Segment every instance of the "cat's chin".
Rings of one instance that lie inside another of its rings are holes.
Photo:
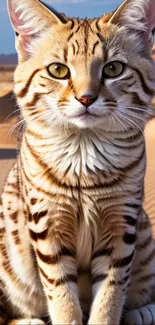
[[[75,117],[73,117],[70,119],[71,123],[80,128],[92,128],[96,126],[101,123],[102,118],[98,116],[87,113],[86,113]]]

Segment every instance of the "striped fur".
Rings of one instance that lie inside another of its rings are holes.
[[[16,32],[16,45],[19,56],[19,64],[15,73],[15,92],[24,123],[24,129],[19,156],[6,181],[0,206],[0,325],[4,324],[7,317],[7,324],[45,324],[43,320],[46,316],[55,324],[82,324],[82,318],[88,319],[88,324],[120,324],[122,316],[128,324],[152,324],[153,316],[155,320],[155,306],[151,306],[155,272],[155,254],[149,218],[143,210],[143,184],[145,172],[145,145],[143,133],[146,122],[152,113],[150,105],[154,92],[155,75],[153,62],[151,58],[151,34],[154,27],[153,0],[125,1],[121,7],[115,12],[97,19],[88,20],[70,19],[55,13],[36,0],[8,0],[11,21]],[[53,79],[49,74],[47,68],[53,61],[67,65],[70,70],[70,76],[68,80]],[[123,62],[124,72],[117,78],[106,79],[102,73],[103,66],[112,61]],[[79,100],[84,95],[93,95],[94,103],[86,108]],[[131,31],[131,20],[135,22]]]

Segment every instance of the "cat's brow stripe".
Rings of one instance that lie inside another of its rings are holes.
[[[73,51],[73,55],[75,55],[76,51],[75,45],[73,44],[71,44]]]
[[[67,62],[68,52],[68,47],[64,48],[63,54],[64,60],[64,62]]]
[[[80,50],[80,45],[78,41],[79,40],[75,40],[77,46],[77,50],[76,55],[78,55]]]
[[[92,53],[94,56],[96,48],[99,44],[99,41],[96,41],[93,46]]]

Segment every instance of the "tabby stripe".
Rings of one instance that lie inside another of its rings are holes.
[[[149,246],[152,241],[152,235],[150,235],[142,244],[138,244],[137,247],[138,251],[140,248],[140,250],[144,249],[148,246]]]
[[[92,284],[94,284],[98,282],[103,281],[107,278],[107,274],[100,274],[102,275],[97,275],[92,277]]]
[[[137,220],[136,218],[135,220],[135,218],[128,215],[126,215],[122,217],[126,220],[126,221],[128,225],[132,226],[136,226]]]
[[[58,254],[54,256],[50,255],[45,255],[41,253],[38,249],[36,250],[37,254],[42,261],[48,264],[55,264],[59,262],[61,257],[63,256],[67,256],[74,257],[76,256],[75,252],[72,250],[70,250],[65,247],[63,247],[59,253],[58,251]]]
[[[119,184],[119,181],[120,183],[122,179],[122,175],[114,175],[114,178],[111,180],[110,181],[106,180],[106,184],[97,184],[94,186],[81,186],[81,189],[88,189],[93,191],[97,189],[101,189],[114,185]],[[32,186],[39,191],[45,194],[50,195],[50,192],[45,190],[45,189],[38,187],[36,183],[35,185],[30,178],[27,175],[23,165],[22,160],[20,161],[22,168],[22,170],[27,180],[31,185]],[[65,183],[61,184],[55,177],[54,173],[52,173],[51,167],[50,169],[50,176],[53,177],[53,180],[55,183],[59,188],[59,189],[64,188],[68,189],[68,187]],[[42,164],[42,166],[44,169],[48,166],[45,166],[41,160],[39,160],[39,156],[36,155],[35,160],[40,164]],[[79,190],[79,185],[74,185],[76,186],[69,185],[70,189],[75,189]],[[55,197],[58,196],[55,194],[51,194]],[[31,148],[29,144],[27,143],[27,146]],[[64,195],[61,195],[61,197],[64,197]],[[27,139],[25,137],[26,141],[27,142]],[[106,174],[105,177],[107,176]],[[47,171],[48,173],[48,170]]]
[[[56,255],[54,256],[50,255],[46,255],[42,254],[37,248],[36,252],[38,256],[44,263],[51,264],[57,264],[59,262],[60,258],[60,256]]]
[[[13,222],[14,220],[14,223],[17,223],[18,222],[17,217],[18,213],[17,215],[17,211],[15,212],[10,214],[9,217],[10,217]],[[6,192],[5,191],[5,193],[6,193]]]
[[[95,24],[98,31],[99,31],[100,33],[101,29],[99,25],[100,18],[99,17],[96,21],[96,24]]]
[[[78,41],[77,40],[75,41],[77,45],[77,50],[76,55],[78,55],[79,54],[80,46]]]
[[[111,280],[109,283],[110,286],[114,286],[117,285],[115,286],[119,285],[123,285],[128,281],[129,277],[129,275],[128,275],[121,280],[122,281]]]
[[[55,280],[48,277],[41,267],[39,265],[39,268],[40,272],[45,279],[51,284],[54,284]]]
[[[146,221],[141,223],[139,227],[139,231],[143,231],[151,227],[150,223],[147,219]]]
[[[67,282],[75,282],[76,284],[77,280],[77,276],[72,274],[67,274],[64,278],[60,279],[54,279],[48,278],[48,277],[42,269],[42,268],[39,267],[39,269],[41,273],[48,282],[56,287],[60,285],[65,284]]]
[[[77,269],[78,276],[81,276],[85,274],[90,274],[90,268],[88,267],[82,268],[84,267],[81,267]]]
[[[143,276],[138,279],[138,283],[139,282],[145,283],[143,282],[147,283],[149,280],[153,280],[151,279],[155,277],[155,273],[151,273],[153,274],[145,275]]]
[[[68,54],[68,48],[66,47],[63,52],[64,62],[67,62]]]
[[[85,53],[86,57],[85,55],[86,61],[87,59],[88,45],[88,32],[89,26],[87,21],[86,20],[84,21],[85,25],[85,36],[84,41],[85,49]]]
[[[47,173],[49,173],[49,167],[44,163],[42,161],[39,156],[33,149],[29,143],[27,139],[27,137],[25,137],[25,141],[28,148],[31,153],[37,162],[39,164],[40,164],[43,169],[47,168],[45,169],[47,169]],[[61,183],[59,179],[53,174],[55,173],[52,173],[52,169],[50,167],[50,178],[53,178],[52,182],[53,180],[56,184],[57,185],[60,187],[58,188],[63,187],[68,189],[68,187],[65,183]],[[74,186],[77,188],[78,188],[78,186]]]
[[[117,268],[127,266],[130,262],[131,264],[132,258],[133,260],[134,252],[136,251],[133,251],[130,255],[126,257],[121,259],[117,259],[113,260],[112,265],[112,267]]]
[[[57,288],[57,286],[65,284],[67,282],[72,282],[77,283],[77,276],[72,274],[68,274],[67,276],[66,274],[66,278],[58,280],[55,280],[55,285]]]
[[[129,244],[127,245],[131,245],[135,243],[136,239],[136,234],[134,233],[135,234],[128,233],[124,233],[123,238],[124,243]]]
[[[43,69],[36,69],[32,74],[30,78],[28,80],[25,86],[19,93],[19,94],[16,95],[21,98],[25,96],[30,86],[33,79],[36,74],[37,73]]]
[[[129,275],[127,275],[127,276],[122,279],[122,280],[117,283],[120,285],[122,285],[129,280]]]
[[[141,160],[144,155],[145,151],[145,147],[142,151],[142,154],[133,162],[126,166],[122,167],[116,167],[116,166],[112,164],[112,162],[108,160],[108,158],[103,155],[103,154],[94,143],[94,146],[96,150],[105,160],[108,164],[108,165],[112,165],[110,166],[115,170],[126,172],[135,167]],[[105,151],[106,153],[106,150]]]
[[[153,247],[153,251],[147,256],[147,258],[140,262],[141,267],[142,266],[146,266],[149,262],[151,262],[155,255],[155,251]]]
[[[33,214],[32,217],[36,225],[37,224],[39,224],[37,223],[41,220],[40,219],[46,216],[48,212],[48,210],[43,210],[45,211],[38,212]]]
[[[67,40],[68,43],[74,35],[74,32],[72,32],[69,36]]]
[[[70,29],[72,30],[74,28],[75,24],[74,20],[71,18],[70,17],[69,22],[71,22],[71,26]]]
[[[128,207],[137,209],[141,207],[141,204],[139,203],[125,203],[125,206]]]
[[[147,86],[146,81],[146,80],[143,76],[141,72],[141,71],[134,67],[132,67],[137,73],[138,74],[141,81],[141,85],[145,93],[152,96],[154,95],[154,89],[151,89]]]
[[[22,171],[28,183],[36,189],[37,189],[37,191],[47,195],[50,197],[52,196],[51,195],[53,196],[52,197],[59,198],[60,200],[60,195],[58,195],[53,193],[51,194],[49,191],[47,191],[44,189],[40,187],[39,187],[34,183],[32,181],[27,175],[23,165],[22,160],[20,162],[22,169]],[[61,198],[63,198],[63,200],[66,200],[66,196],[62,194],[61,193]],[[31,215],[30,218],[32,217]]]
[[[130,272],[131,268],[130,266],[126,271],[126,274]]]
[[[109,248],[107,249],[103,249],[94,253],[92,257],[92,259],[94,259],[101,256],[110,256],[112,254],[113,248]]]
[[[141,131],[140,131],[136,132],[136,133],[132,135],[127,135],[126,133],[127,137],[124,138],[126,139],[123,138],[115,137],[115,139],[121,142],[122,140],[124,143],[124,139],[125,140],[129,142],[132,141],[136,140],[140,138],[142,138],[142,134]],[[125,132],[127,133],[126,130]]]
[[[77,28],[74,33],[75,34],[77,34],[81,27],[80,22]]]
[[[133,92],[129,94],[133,95],[132,96],[132,100],[134,104],[139,105],[146,106],[147,104],[147,100],[146,102],[140,98],[139,94],[135,92]]]
[[[13,232],[12,230],[12,235],[14,238],[14,243],[17,245],[21,243],[21,241],[19,237],[19,231],[18,230],[14,230]]]
[[[111,185],[118,184],[118,182],[122,180],[122,175],[114,175],[115,177],[114,179],[109,181],[108,184],[97,184],[94,186],[82,186],[80,187],[85,189],[88,188],[91,190],[95,190],[97,188],[104,188],[108,185],[113,186]],[[49,167],[45,165],[40,158],[30,145],[27,139],[27,137],[25,137],[26,144],[29,150],[38,163],[40,164],[43,169],[47,168],[47,173],[49,173]],[[63,187],[64,188],[68,189],[68,187],[65,183],[61,183],[60,181],[52,171],[51,167],[50,169],[50,177],[53,179],[51,180],[53,184],[53,180],[55,183],[59,188],[59,189]],[[28,177],[23,167],[22,169],[24,172],[25,176],[32,185],[37,189],[45,193],[46,193],[42,188],[38,188],[36,184],[33,184],[31,180]],[[70,189],[79,189],[79,185],[74,185],[76,186],[69,185]],[[107,176],[105,173],[105,177]],[[49,193],[49,192],[47,193],[48,195]],[[23,166],[23,164],[21,165]]]
[[[38,199],[36,198],[31,198],[30,203],[32,204],[30,205],[35,205],[38,201]]]
[[[46,239],[46,238],[48,234],[48,229],[47,229],[44,231],[40,233],[37,233],[33,232],[30,228],[29,230],[30,236],[32,240],[37,241],[39,238],[39,240],[43,240]]]
[[[96,48],[99,44],[99,41],[96,41],[93,46],[92,53],[94,56]]]
[[[75,55],[76,49],[75,50],[75,45],[73,44],[72,43],[73,55]]]

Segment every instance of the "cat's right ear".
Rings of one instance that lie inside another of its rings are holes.
[[[29,54],[28,52],[28,48],[31,43],[31,41],[47,28],[55,24],[62,24],[60,17],[54,12],[48,8],[41,2],[37,0],[8,0],[8,10],[11,22],[17,36],[16,41],[16,48],[18,52],[20,62],[27,59]]]
[[[147,47],[151,47],[153,46],[155,27],[155,0],[124,0],[124,1],[113,14],[109,21],[109,23],[116,24],[125,27],[129,32],[130,33],[134,33],[140,36],[141,40],[144,41]]]

